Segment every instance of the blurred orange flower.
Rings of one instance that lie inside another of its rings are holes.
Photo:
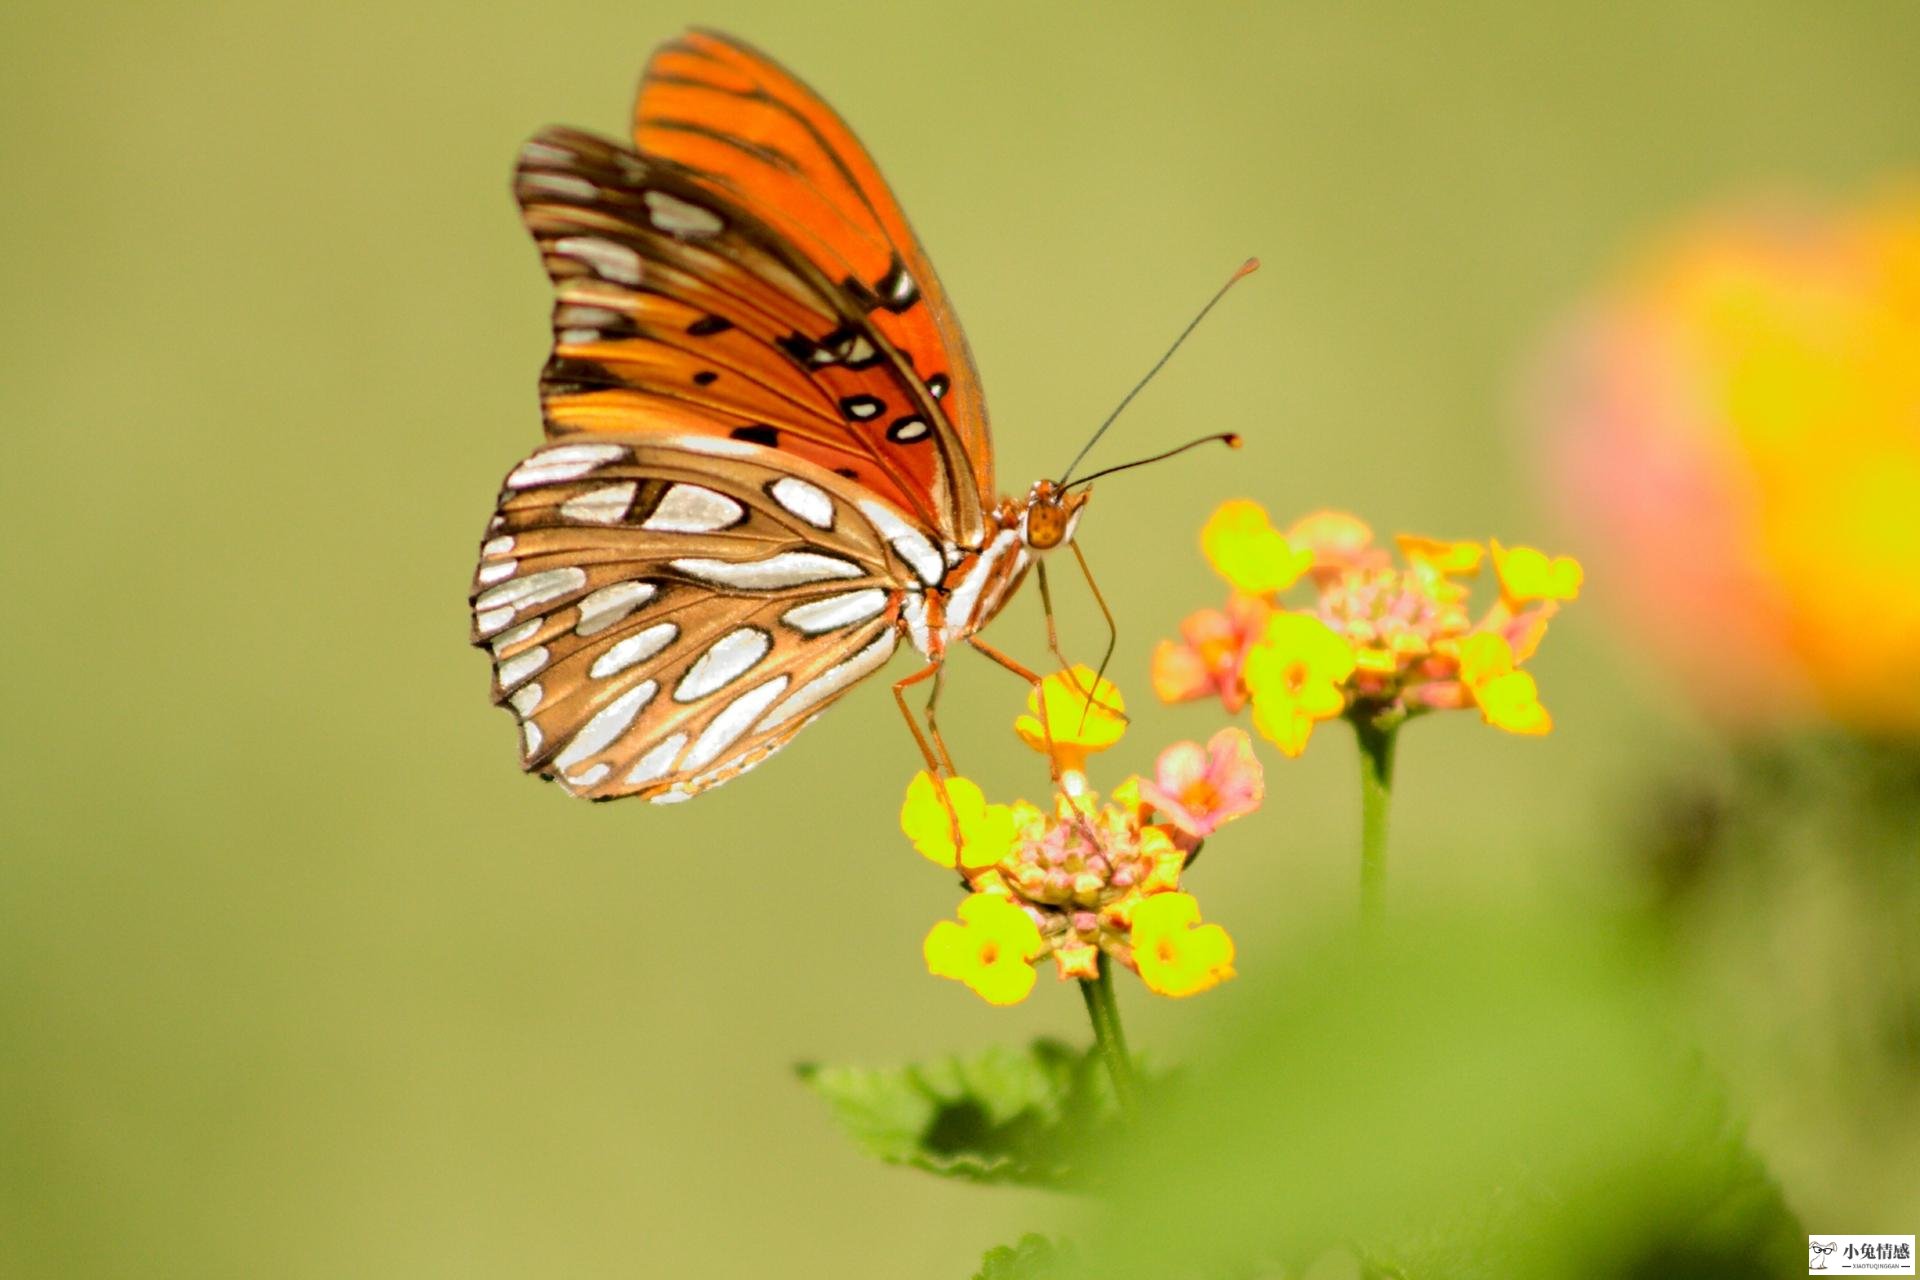
[[[1687,690],[1709,713],[1736,724],[1780,722],[1823,712],[1871,733],[1920,732],[1920,391],[1920,185],[1875,201],[1823,214],[1740,213],[1703,219],[1654,247],[1594,309],[1550,369],[1541,411],[1551,425],[1556,478],[1622,605]]]

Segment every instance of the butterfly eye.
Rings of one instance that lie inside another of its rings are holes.
[[[1024,538],[1029,547],[1036,550],[1046,550],[1058,546],[1064,538],[1066,530],[1066,517],[1058,506],[1049,504],[1029,506],[1025,519]]]

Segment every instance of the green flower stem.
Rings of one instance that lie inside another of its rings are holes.
[[[1394,754],[1400,720],[1358,715],[1352,719],[1360,751],[1362,814],[1362,835],[1360,889],[1361,916],[1364,923],[1373,927],[1380,922],[1384,909],[1388,826]]]
[[[1095,1047],[1105,1062],[1120,1108],[1124,1114],[1132,1115],[1137,1107],[1138,1089],[1132,1061],[1126,1045],[1112,982],[1111,962],[1103,951],[1098,957],[1098,979],[1079,981],[1095,1036]]]

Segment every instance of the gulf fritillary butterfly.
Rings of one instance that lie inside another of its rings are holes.
[[[638,89],[632,149],[570,128],[547,128],[521,149],[514,189],[555,289],[554,345],[540,384],[547,441],[509,472],[482,547],[471,593],[472,641],[493,654],[495,699],[519,718],[523,765],[583,797],[680,801],[739,776],[773,754],[849,688],[887,663],[903,635],[928,663],[893,688],[930,768],[936,759],[901,692],[938,672],[950,646],[965,640],[1032,681],[1036,676],[976,638],[1021,582],[1036,553],[1069,544],[1088,494],[1042,479],[1024,498],[993,504],[993,451],[981,389],[967,344],[937,276],[871,158],[833,109],[770,58],[722,35],[696,30],[657,49]]]

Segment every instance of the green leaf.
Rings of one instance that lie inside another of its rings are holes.
[[[1000,1246],[990,1250],[983,1256],[982,1265],[972,1280],[1072,1280],[1081,1273],[1073,1267],[1074,1258],[1071,1250],[1065,1244],[1057,1244],[1040,1235],[1031,1233],[1024,1236],[1014,1246]]]
[[[892,1068],[804,1065],[797,1069],[801,1079],[828,1103],[834,1118],[866,1151],[882,1160],[976,1182],[1066,1188],[1088,1182],[1086,1152],[1117,1112],[1096,1059],[1057,1041],[1041,1039],[1022,1051],[996,1046],[978,1054]]]

